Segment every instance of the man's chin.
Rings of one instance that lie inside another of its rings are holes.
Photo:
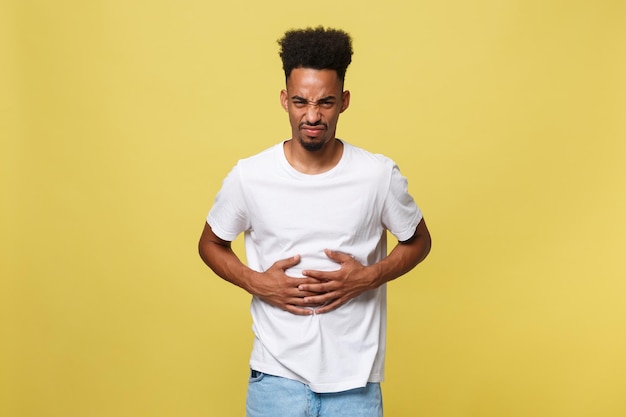
[[[324,148],[325,142],[321,140],[315,140],[311,141],[300,138],[299,137],[299,142],[304,149],[311,152],[316,152],[321,150]]]

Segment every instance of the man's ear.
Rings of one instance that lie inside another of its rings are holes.
[[[284,88],[283,90],[281,90],[280,96],[281,106],[285,109],[283,110],[288,111],[288,95],[286,90]]]
[[[340,112],[342,113],[343,112],[349,107],[350,99],[350,92],[349,90],[345,90],[342,94],[342,104]]]

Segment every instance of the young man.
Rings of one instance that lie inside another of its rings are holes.
[[[291,138],[247,159],[240,160],[225,179],[207,219],[199,244],[200,256],[217,275],[252,294],[251,309],[255,339],[250,361],[251,372],[247,400],[247,417],[382,417],[382,402],[380,389],[384,368],[386,313],[386,283],[408,272],[426,257],[430,249],[430,236],[419,209],[407,191],[407,183],[392,160],[380,155],[372,154],[335,137],[339,115],[349,107],[350,93],[344,89],[344,77],[352,55],[351,38],[344,31],[320,28],[288,31],[279,42],[287,86],[279,95],[282,105],[289,115]],[[231,241],[244,232],[248,266],[244,265],[231,248]],[[387,257],[386,230],[399,241]]]

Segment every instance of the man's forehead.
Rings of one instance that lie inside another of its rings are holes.
[[[314,101],[324,98],[333,97],[337,97],[342,92],[342,85],[337,76],[335,70],[304,70],[300,71],[294,70],[291,75],[287,80],[287,89],[289,97],[299,97]]]

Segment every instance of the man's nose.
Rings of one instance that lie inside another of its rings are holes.
[[[307,106],[305,116],[306,123],[313,124],[319,121],[321,117],[321,115],[319,111],[319,105],[315,103],[309,103]]]

